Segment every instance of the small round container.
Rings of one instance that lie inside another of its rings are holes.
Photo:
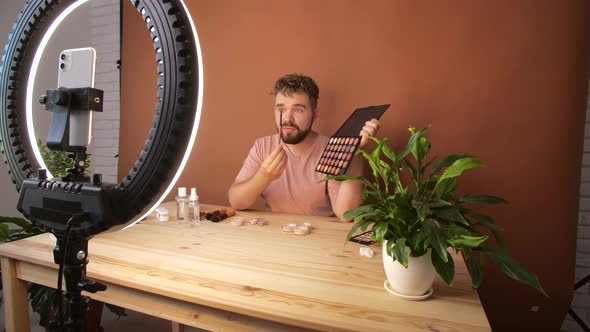
[[[236,227],[243,226],[245,222],[245,219],[241,218],[242,217],[237,217],[231,221],[231,225]]]
[[[310,233],[310,229],[306,226],[302,225],[298,225],[293,229],[293,233],[297,235],[306,235]]]
[[[167,208],[163,207],[159,207],[155,210],[156,214],[156,218],[161,222],[165,222],[169,221],[169,211]]]
[[[297,225],[292,223],[290,224],[284,224],[282,227],[283,232],[292,233]]]

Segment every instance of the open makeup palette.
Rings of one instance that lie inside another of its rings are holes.
[[[389,108],[390,104],[373,106],[356,109],[330,139],[323,152],[315,169],[318,172],[330,175],[336,175],[345,174],[360,143],[361,139],[360,133],[366,122],[372,119],[379,119],[385,111]]]

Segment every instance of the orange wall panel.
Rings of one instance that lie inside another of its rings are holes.
[[[584,0],[564,2],[538,1],[472,2],[313,0],[288,2],[269,0],[195,0],[187,2],[200,38],[204,62],[204,105],[196,143],[179,185],[199,187],[201,202],[227,204],[227,191],[255,139],[274,132],[273,100],[269,93],[276,78],[283,74],[297,72],[312,75],[320,87],[320,116],[315,125],[315,129],[330,136],[356,107],[386,103],[393,104],[381,119],[384,125],[380,133],[399,148],[406,142],[408,125],[421,127],[432,123],[430,134],[434,154],[471,153],[482,159],[488,167],[465,175],[459,191],[466,193],[485,193],[504,197],[510,204],[485,210],[504,228],[510,254],[537,274],[551,298],[546,298],[506,277],[489,264],[479,293],[494,330],[558,330],[571,301],[574,276],[576,230],[581,158],[588,78],[590,3]],[[143,146],[153,116],[155,93],[155,60],[145,26],[133,7],[125,2],[124,18],[121,132],[119,174],[126,174]],[[539,312],[530,311],[531,306],[539,306]]]

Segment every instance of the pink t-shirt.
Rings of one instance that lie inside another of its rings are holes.
[[[334,216],[330,201],[336,198],[340,185],[338,181],[318,182],[327,176],[314,170],[330,137],[317,134],[308,151],[298,158],[285,148],[288,159],[287,165],[283,174],[269,185],[262,194],[266,209],[270,211],[322,216]],[[278,146],[278,134],[257,139],[236,178],[236,182],[243,182],[253,177],[262,163]]]

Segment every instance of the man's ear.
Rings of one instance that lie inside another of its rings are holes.
[[[320,110],[319,106],[316,106],[315,110],[313,110],[313,119],[314,121],[318,119],[320,114]]]

